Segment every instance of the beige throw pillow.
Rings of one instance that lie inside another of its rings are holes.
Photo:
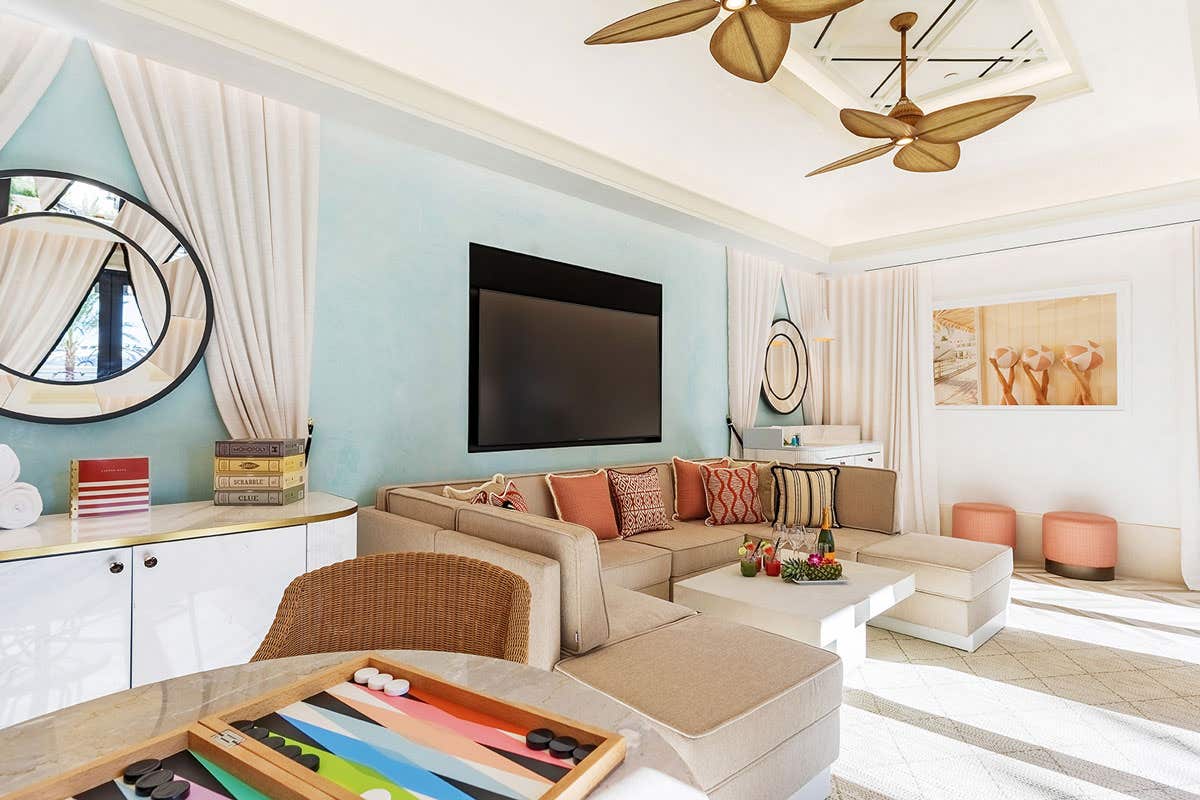
[[[491,480],[478,486],[465,489],[457,489],[448,485],[443,488],[442,493],[443,497],[471,503],[482,493],[485,501],[489,493],[503,494],[506,486],[504,474],[496,473]]]

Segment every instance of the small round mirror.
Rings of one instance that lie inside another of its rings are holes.
[[[788,319],[778,319],[772,325],[764,362],[763,394],[770,407],[779,414],[790,414],[798,409],[807,391],[809,365],[807,348],[799,329]]]

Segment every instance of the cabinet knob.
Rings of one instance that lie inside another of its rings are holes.
[[[121,562],[115,561],[109,564],[109,571],[113,574],[119,574],[123,572],[126,566]]]
[[[147,568],[152,568],[156,567],[158,563],[158,559],[154,556],[148,556],[144,561],[144,566]]]

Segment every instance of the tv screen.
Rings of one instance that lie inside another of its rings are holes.
[[[471,248],[470,331],[470,408],[468,448],[470,452],[661,441],[661,285],[474,244]]]

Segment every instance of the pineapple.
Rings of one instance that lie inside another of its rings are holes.
[[[784,581],[793,582],[802,579],[805,562],[797,558],[783,560],[780,576]]]
[[[804,560],[794,558],[785,560],[782,565],[780,575],[782,579],[789,582],[804,581],[822,581],[837,580],[841,578],[843,573],[843,568],[841,564],[835,561],[826,561],[818,564],[814,564]]]

